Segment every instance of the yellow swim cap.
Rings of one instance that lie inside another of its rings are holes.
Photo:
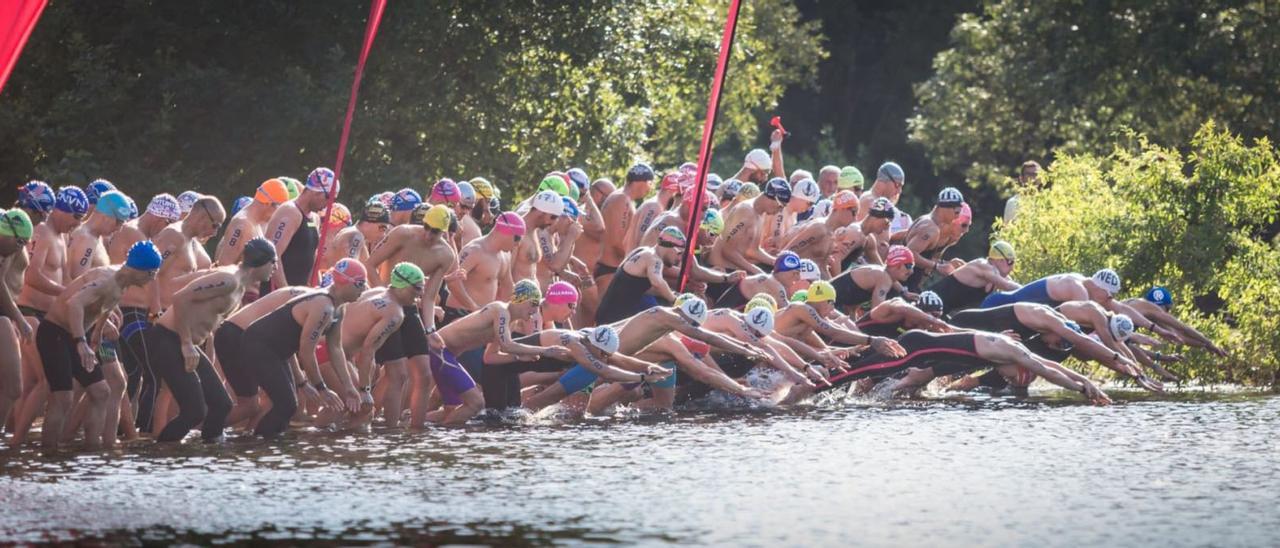
[[[424,226],[444,232],[448,231],[452,223],[452,211],[448,206],[442,205],[435,205],[429,208],[424,216],[423,221]]]
[[[996,241],[991,244],[988,255],[988,259],[1001,259],[1011,261],[1015,260],[1016,256],[1014,248],[1009,242],[1003,241]]]
[[[825,302],[830,302],[835,300],[836,296],[836,292],[833,286],[828,282],[823,280],[819,280],[811,283],[807,291],[806,302],[810,303]]]

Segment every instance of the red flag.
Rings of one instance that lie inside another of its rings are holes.
[[[0,2],[0,90],[2,90],[10,74],[17,63],[18,58],[46,4],[48,0],[5,0]]]

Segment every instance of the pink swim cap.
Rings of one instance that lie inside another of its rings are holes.
[[[552,304],[570,304],[577,303],[579,299],[579,292],[573,285],[563,281],[558,281],[549,285],[544,295],[545,302]]]
[[[967,202],[962,203],[960,214],[958,214],[957,218],[961,223],[971,222],[972,218],[972,211],[970,207]]]
[[[461,201],[461,192],[457,184],[451,179],[445,178],[440,180],[433,186],[430,198],[432,201],[453,203],[457,203]]]
[[[520,216],[512,212],[504,212],[496,218],[494,227],[499,233],[517,236],[523,236],[527,231],[525,222]]]

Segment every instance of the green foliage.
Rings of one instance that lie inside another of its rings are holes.
[[[1275,228],[1280,209],[1280,159],[1270,142],[1261,138],[1248,147],[1242,139],[1209,123],[1196,132],[1187,155],[1151,144],[1141,135],[1129,133],[1128,143],[1105,157],[1062,154],[1047,171],[1045,186],[1022,193],[1016,222],[997,226],[997,237],[1011,241],[1019,251],[1018,277],[1029,280],[1060,272],[1114,268],[1123,276],[1126,295],[1139,296],[1154,284],[1168,287],[1175,296],[1175,314],[1221,342],[1232,357],[1224,362],[1205,353],[1193,353],[1181,373],[1209,381],[1274,383],[1280,363],[1280,250],[1276,247]]]
[[[422,190],[439,177],[485,176],[505,187],[507,196],[525,194],[548,171],[581,165],[592,175],[620,178],[629,164],[643,159],[663,168],[695,158],[726,8],[716,0],[466,2],[390,2],[366,70],[343,178],[348,197],[406,185]],[[138,195],[191,188],[227,197],[246,193],[267,177],[284,174],[300,177],[316,165],[332,165],[367,10],[367,2],[294,2],[271,0],[178,3],[128,0],[119,3],[55,2],[47,9],[2,97],[0,133],[9,138],[0,155],[0,178],[14,182],[37,177],[62,185],[106,176]],[[802,22],[790,0],[761,0],[745,3],[718,129],[718,142],[756,140],[757,120],[773,108],[787,86],[814,84],[817,62],[825,56],[816,23]]]
[[[1262,137],[1280,121],[1280,92],[1274,84],[1280,77],[1280,25],[1275,25],[1275,4],[1266,0],[1231,1],[1215,0],[1002,0],[988,3],[981,14],[964,15],[951,32],[952,47],[934,57],[934,74],[914,90],[919,103],[910,124],[912,140],[923,144],[938,169],[963,171],[974,186],[985,185],[1007,190],[1008,177],[1024,159],[1047,162],[1052,154],[1108,154],[1114,135],[1128,127],[1164,143],[1187,143],[1204,119],[1228,120],[1247,137]]]

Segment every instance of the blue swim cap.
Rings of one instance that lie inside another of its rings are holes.
[[[905,181],[905,174],[901,166],[894,162],[886,162],[879,167],[877,174],[877,180],[892,181],[890,182],[901,183]]]
[[[142,215],[135,201],[131,197],[126,196],[127,201],[130,209],[130,220],[139,218]]]
[[[88,212],[89,204],[88,198],[84,191],[75,186],[67,186],[62,188],[58,192],[55,207],[58,210],[78,215],[82,215]]]
[[[565,197],[561,197],[564,205],[564,214],[574,219],[578,218],[580,213],[578,208],[572,199]]]
[[[788,203],[791,198],[791,187],[784,178],[776,177],[769,180],[766,184],[762,194],[766,197],[772,198],[784,204]]]
[[[784,251],[777,256],[774,265],[774,273],[789,272],[801,269],[801,258],[795,253],[791,251]]]
[[[119,191],[111,190],[102,194],[97,201],[95,208],[100,213],[121,221],[127,221],[132,218],[132,214],[136,206],[131,206],[129,198]]]
[[[230,216],[234,216],[241,210],[249,205],[253,200],[253,198],[246,196],[241,196],[234,201],[230,212]]]
[[[393,196],[391,206],[392,210],[400,212],[405,211],[411,211],[419,204],[423,201],[421,195],[415,191],[409,188],[404,188],[399,191]]]
[[[85,189],[90,205],[96,205],[101,195],[109,191],[117,190],[115,186],[110,182],[104,179],[97,179],[89,184]]]
[[[136,242],[129,250],[124,266],[142,271],[154,271],[159,269],[162,262],[162,258],[155,245],[149,240]]]
[[[22,187],[19,191],[19,206],[34,211],[46,214],[52,211],[55,205],[56,199],[55,195],[51,187],[46,182],[33,180]]]
[[[1171,294],[1169,290],[1161,286],[1155,286],[1148,290],[1144,296],[1145,300],[1146,300],[1162,307],[1171,307],[1173,303]]]

